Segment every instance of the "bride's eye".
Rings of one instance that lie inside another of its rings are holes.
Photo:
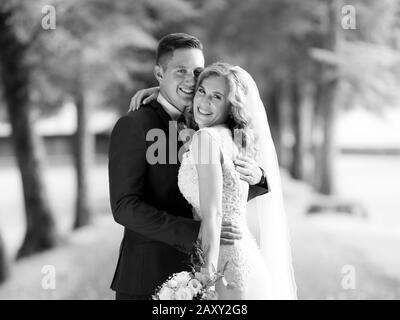
[[[197,93],[204,94],[205,94],[205,90],[201,87],[199,87],[197,91],[199,92]]]

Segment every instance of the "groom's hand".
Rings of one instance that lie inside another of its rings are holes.
[[[228,222],[222,222],[221,231],[220,244],[223,245],[231,245],[235,243],[235,240],[239,240],[242,238],[242,234],[240,230],[235,224]]]
[[[255,185],[259,183],[261,181],[263,174],[261,169],[256,161],[246,156],[238,156],[234,161],[235,167],[238,172],[239,172],[241,180],[245,181],[249,183],[249,185]]]

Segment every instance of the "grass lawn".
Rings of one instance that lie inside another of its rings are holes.
[[[292,250],[299,296],[300,299],[400,299],[400,233],[396,225],[392,228],[378,225],[371,220],[362,220],[356,217],[338,216],[330,213],[308,217],[304,213],[307,206],[316,197],[305,184],[292,181],[284,175],[284,179],[286,208],[289,216],[292,239]],[[116,263],[123,228],[116,224],[111,217],[108,201],[107,167],[104,159],[92,168],[91,175],[92,192],[91,197],[96,218],[94,224],[70,234],[73,218],[74,196],[74,173],[69,161],[62,161],[46,169],[46,183],[48,187],[50,203],[55,215],[59,231],[64,237],[63,242],[55,249],[12,263],[10,279],[0,287],[0,299],[114,299],[114,294],[109,288]],[[8,194],[0,201],[0,231],[4,239],[11,260],[22,240],[24,229],[23,203],[21,198],[19,176],[15,166],[2,164],[0,168],[0,194]],[[42,273],[42,267],[52,265],[56,273],[56,288],[47,290],[42,287],[42,283],[46,278],[46,274]],[[345,287],[350,275],[353,287]]]

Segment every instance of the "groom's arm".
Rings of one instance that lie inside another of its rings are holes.
[[[111,207],[114,218],[116,222],[131,230],[148,238],[163,242],[183,252],[188,253],[192,250],[193,244],[197,239],[200,226],[200,222],[190,219],[169,214],[163,210],[159,210],[150,205],[143,200],[143,194],[147,164],[146,157],[146,149],[145,134],[137,120],[129,116],[123,116],[116,124],[111,134],[109,154],[109,186]]]

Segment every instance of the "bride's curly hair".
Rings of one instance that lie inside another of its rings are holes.
[[[196,91],[204,79],[215,76],[221,77],[225,79],[228,86],[228,94],[227,99],[229,103],[229,112],[227,124],[229,129],[231,130],[234,141],[240,151],[253,158],[257,155],[256,138],[252,129],[252,121],[246,110],[246,100],[245,98],[247,90],[245,84],[241,82],[236,72],[235,67],[229,64],[220,62],[216,62],[204,69],[197,78],[196,85]],[[192,127],[198,128],[197,124],[193,123],[194,119],[192,116]]]

